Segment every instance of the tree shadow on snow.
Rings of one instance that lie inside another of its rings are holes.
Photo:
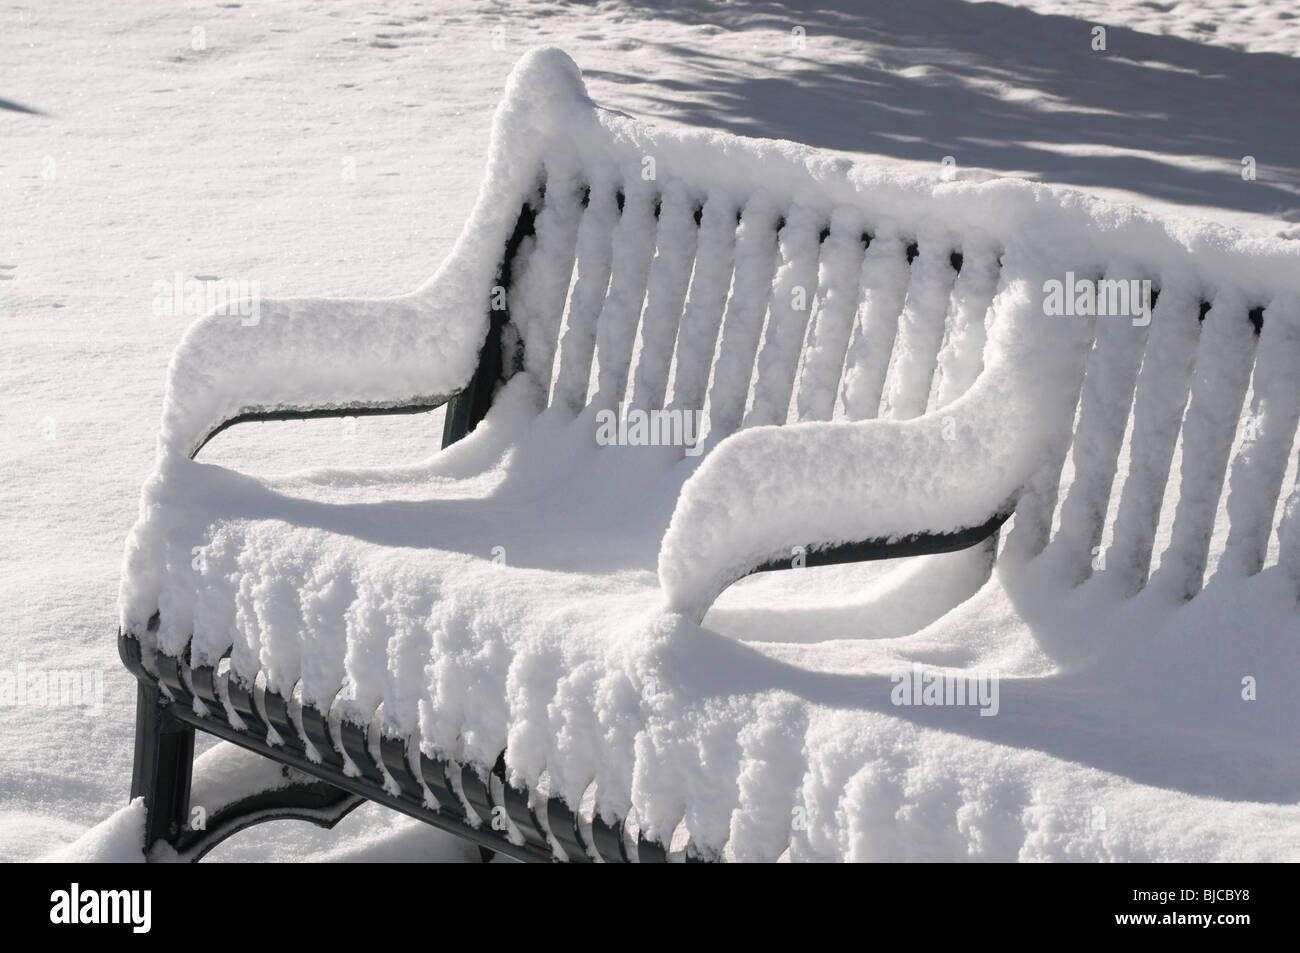
[[[32,108],[8,99],[0,98],[0,110],[8,111],[37,116],[45,116],[45,113],[37,109]]]
[[[684,122],[750,136],[789,139],[819,147],[939,163],[952,155],[959,169],[972,166],[1042,177],[1067,184],[1128,189],[1173,202],[1300,218],[1300,59],[1280,54],[1244,52],[1173,37],[1139,33],[1108,22],[1105,52],[1092,50],[1094,22],[998,4],[943,0],[864,5],[853,0],[747,4],[744,9],[676,3],[664,6],[628,0],[648,16],[755,34],[754,55],[739,58],[669,43],[648,43],[686,64],[686,78],[650,78],[635,90],[648,101],[662,103]],[[621,83],[642,84],[642,78],[589,69],[587,75]],[[1256,157],[1259,179],[1245,182],[1241,174],[1243,156]],[[864,47],[869,55],[861,60],[844,56],[845,41]],[[1094,147],[1125,150],[1122,154],[1085,154]],[[805,30],[803,49],[795,48],[794,27]],[[1212,166],[1190,167],[1197,157],[1210,157]]]

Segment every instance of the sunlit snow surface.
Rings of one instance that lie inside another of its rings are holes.
[[[527,46],[553,42],[575,56],[597,101],[640,117],[801,141],[935,173],[950,154],[961,178],[1015,173],[1130,200],[1166,214],[1193,214],[1269,235],[1293,233],[1300,218],[1300,145],[1295,138],[1300,31],[1286,4],[968,4],[951,0],[875,5],[864,15],[847,2],[802,4],[505,4],[486,14],[475,4],[213,5],[187,11],[151,2],[5,9],[0,157],[0,460],[0,592],[13,635],[0,647],[0,669],[72,669],[103,673],[103,709],[16,707],[0,711],[0,857],[30,858],[66,844],[127,802],[135,684],[115,658],[114,617],[122,545],[153,457],[166,363],[192,314],[157,313],[155,283],[204,276],[258,282],[262,295],[382,295],[410,290],[432,273],[460,231],[480,180],[490,118],[510,67]],[[832,715],[807,729],[844,749],[802,794],[832,813],[840,796],[875,808],[831,850],[886,857],[1162,858],[1296,856],[1297,769],[1267,760],[1282,725],[1263,725],[1264,757],[1223,754],[1204,771],[1176,754],[1248,717],[1230,697],[1195,707],[1207,654],[1232,673],[1264,657],[1294,667],[1294,655],[1249,644],[1250,606],[1273,606],[1278,594],[1264,592],[1249,606],[1213,606],[1185,620],[1190,650],[1154,645],[1115,666],[1108,728],[1135,736],[1122,753],[1064,729],[1106,708],[1062,690],[1027,707],[1035,716],[999,730],[1076,767],[1051,773],[1019,753],[982,772],[970,738],[909,725],[888,736],[844,736]],[[353,436],[337,422],[245,428],[218,439],[206,459],[257,472],[412,461],[437,449],[441,420],[360,421]],[[213,859],[452,859],[472,856],[464,845],[390,812],[367,806],[327,835],[299,822],[266,825],[233,839]],[[982,658],[1028,680],[1004,689],[1033,701],[1042,658],[998,639],[1004,595],[993,590],[960,610],[985,634],[958,665]],[[1167,721],[1186,704],[1187,737],[1144,737],[1143,714],[1157,706]],[[80,848],[120,854],[129,812]],[[1181,817],[1177,830],[1145,830],[1122,823],[1126,814]],[[717,646],[739,683],[764,676]],[[1216,649],[1213,634],[1241,626],[1244,645]],[[1107,26],[1107,51],[1090,49],[1096,24]],[[1240,176],[1244,156],[1256,158],[1257,180]],[[793,646],[783,662],[808,663]]]

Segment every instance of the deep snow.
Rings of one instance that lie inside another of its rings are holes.
[[[1049,181],[1139,195],[1146,206],[1192,211],[1270,235],[1293,227],[1300,176],[1293,137],[1297,65],[1284,20],[1259,3],[1253,20],[1219,19],[1212,43],[1190,41],[1186,8],[1165,18],[1175,35],[1158,37],[1110,29],[1115,62],[1102,69],[1087,48],[1089,21],[1050,18],[1001,4],[886,4],[863,23],[829,12],[693,4],[660,13],[638,4],[504,6],[494,13],[396,8],[377,13],[226,5],[178,13],[165,6],[9,11],[4,100],[37,112],[6,108],[0,289],[4,303],[4,539],[0,583],[17,634],[0,649],[0,667],[102,669],[106,684],[103,715],[92,719],[80,708],[11,708],[0,722],[0,851],[8,858],[30,857],[64,843],[126,802],[133,686],[116,660],[112,632],[121,545],[152,457],[166,361],[192,314],[152,314],[153,284],[179,273],[259,281],[265,295],[399,293],[429,277],[461,229],[481,173],[489,117],[509,67],[526,46],[549,41],[565,46],[584,67],[595,99],[640,116],[800,140],[936,169],[943,154],[955,155],[959,177],[1025,171]],[[259,427],[219,438],[209,459],[261,470],[410,461],[437,448],[438,421],[362,421],[353,436],[335,423]],[[237,839],[213,857],[442,857],[459,849],[421,826],[368,807],[327,835],[298,824],[270,825]],[[974,828],[1000,830],[1018,810],[1052,814],[1025,855],[1058,856],[1072,826],[1086,817],[1088,779],[1081,787],[1063,775],[1030,792],[1021,777],[984,796],[990,813]],[[1280,776],[1216,785],[1066,747],[1061,754],[1173,790],[1133,786],[1117,796],[1175,810],[1195,794],[1294,804],[1293,784]],[[830,766],[807,801],[827,804],[847,783],[888,806],[941,810],[953,797],[942,774],[898,762],[899,776],[838,778]],[[1113,845],[1116,855],[1192,856],[1231,849],[1235,828],[1277,822],[1282,807],[1248,807],[1199,842]],[[919,819],[897,848],[926,856],[924,817]],[[755,722],[745,750],[761,751],[777,711]],[[843,739],[845,771],[876,741]],[[1243,182],[1238,169],[1244,154],[1258,157],[1259,179]],[[902,776],[928,780],[919,797],[895,790]],[[807,47],[793,48],[789,24],[806,25]],[[957,739],[920,747],[936,760]]]

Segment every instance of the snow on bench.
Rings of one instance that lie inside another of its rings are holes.
[[[1096,779],[1072,750],[1032,750],[1015,726],[1038,710],[1033,679],[1080,662],[1059,634],[1125,604],[1157,606],[1134,631],[1159,629],[1215,575],[1227,584],[1263,578],[1250,614],[1264,658],[1292,666],[1300,561],[1295,435],[1300,405],[1300,253],[1212,228],[1171,222],[1025,182],[938,183],[871,170],[797,144],[655,128],[592,105],[571,60],[549,48],[522,57],[495,120],[485,182],[465,232],[436,276],[410,296],[380,300],[262,302],[256,327],[213,314],[194,325],[171,363],[157,462],[127,546],[121,601],[122,653],[143,682],[135,786],[151,802],[150,834],[196,856],[216,842],[184,827],[194,727],[282,761],[302,774],[303,816],[329,823],[367,797],[519,858],[708,857],[1025,856],[1053,824],[1080,847],[1090,834],[1026,808],[1029,789],[1069,799]],[[719,596],[742,601],[762,583],[729,586],[757,570],[931,552],[919,583],[940,616],[987,580],[1000,524],[1011,515],[996,575],[977,596],[913,638],[817,644],[816,622],[764,649],[719,636],[706,615]],[[448,449],[427,464],[380,472],[252,479],[191,460],[216,431],[245,420],[425,410],[448,400]],[[926,720],[889,702],[898,672],[921,660],[953,675],[984,661],[1027,680],[1021,715],[1005,701],[987,734]],[[1049,316],[1045,298],[1070,273],[1111,299],[1124,281],[1150,282],[1153,314]],[[222,830],[291,811],[284,782],[242,808],[226,793]],[[662,411],[699,421],[698,442],[630,438],[634,417],[660,431]],[[1161,842],[1134,835],[1133,856],[1158,856]],[[1214,602],[1179,624],[1209,626]],[[1180,793],[1157,791],[1154,816]],[[1116,785],[1141,783],[1115,764]]]

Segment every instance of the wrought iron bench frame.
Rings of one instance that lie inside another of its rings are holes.
[[[418,754],[418,775],[412,768],[405,740],[379,734],[379,762],[374,758],[366,730],[345,720],[340,723],[341,751],[334,741],[326,715],[307,705],[300,709],[304,731],[323,760],[312,762],[291,715],[292,701],[272,691],[253,692],[209,666],[191,667],[188,661],[159,653],[157,676],[144,665],[139,640],[119,630],[119,654],[138,682],[132,798],[143,797],[146,811],[146,845],[169,844],[182,857],[196,861],[228,837],[256,823],[299,818],[329,829],[365,800],[376,802],[479,845],[486,860],[495,852],[522,861],[547,862],[556,858],[546,836],[547,828],[571,861],[640,862],[667,861],[669,852],[663,844],[640,837],[631,845],[621,822],[611,825],[595,814],[588,827],[559,797],[544,798],[545,829],[538,819],[540,793],[517,789],[506,781],[504,751],[487,779],[471,767]],[[474,375],[465,389],[441,401],[389,406],[354,405],[244,413],[220,423],[199,442],[192,457],[216,435],[235,424],[331,417],[428,413],[446,403],[443,448],[469,434],[487,415],[496,386],[518,365],[518,356],[503,354],[502,332],[510,320],[509,307],[491,307],[491,287],[483,297],[491,325]],[[196,729],[282,764],[287,784],[274,790],[254,792],[213,812],[200,831],[188,826]],[[1010,507],[982,525],[952,533],[918,535],[896,540],[879,539],[807,550],[804,563],[813,566],[951,552],[979,545],[994,536],[1010,513]],[[522,242],[533,233],[535,210],[525,203],[502,256],[495,285],[510,288],[511,273]],[[791,562],[771,562],[755,568],[753,572],[789,569]],[[523,844],[511,841],[503,814],[523,837]],[[385,787],[381,765],[401,790],[396,795]],[[344,773],[344,752],[361,774],[354,777]],[[227,716],[223,694],[244,725],[238,726]],[[422,782],[439,802],[436,809],[425,803]],[[272,727],[282,743],[272,745],[266,740]]]

